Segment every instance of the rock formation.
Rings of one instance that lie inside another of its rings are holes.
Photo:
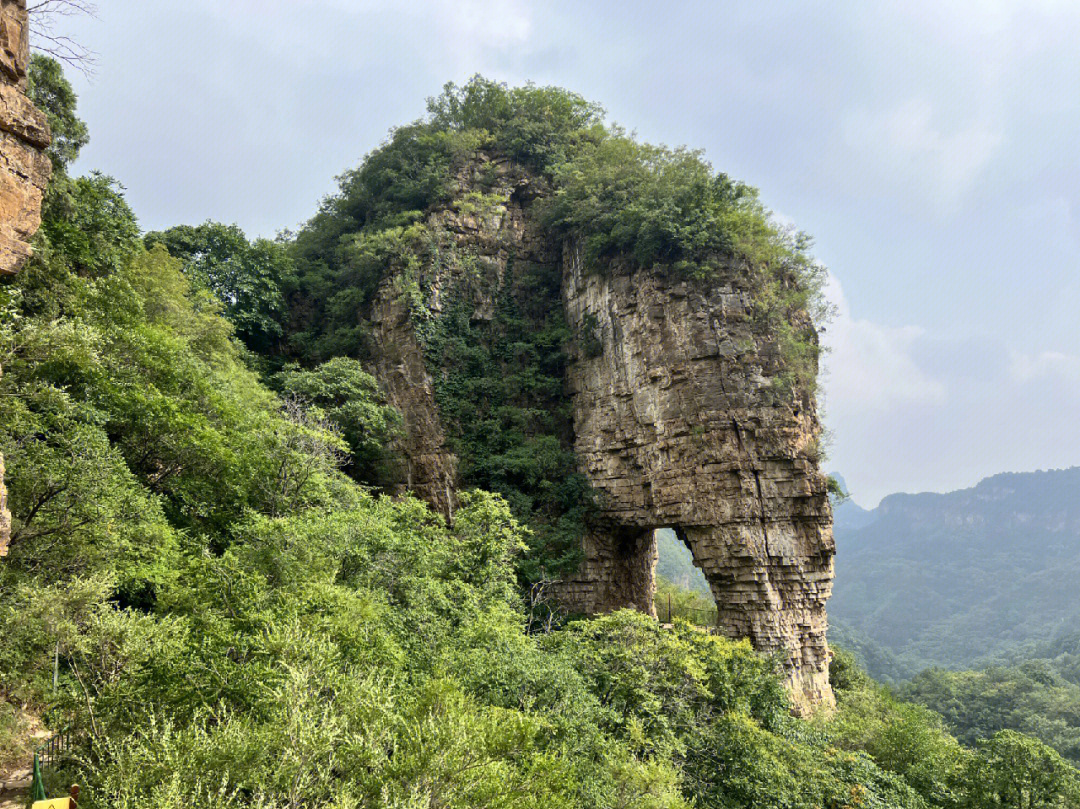
[[[754,320],[748,273],[733,265],[719,283],[674,282],[654,272],[611,266],[605,273],[585,273],[575,247],[565,250],[563,300],[572,327],[590,320],[603,346],[594,358],[577,356],[567,379],[574,403],[575,447],[582,467],[601,496],[602,510],[586,543],[586,560],[577,577],[565,585],[567,601],[580,612],[601,612],[626,606],[652,612],[656,527],[671,527],[690,550],[709,582],[718,607],[720,628],[735,637],[749,637],[758,649],[782,653],[795,709],[830,703],[825,605],[832,587],[834,549],[825,480],[818,470],[814,449],[820,429],[812,400],[776,396],[771,373],[776,348]]]
[[[24,265],[31,252],[29,241],[40,224],[41,203],[51,172],[51,163],[44,150],[50,144],[50,133],[45,115],[34,107],[25,94],[29,60],[28,19],[26,0],[0,0],[0,275],[14,274]],[[10,533],[10,516],[6,507],[6,491],[3,484],[3,460],[0,456],[0,557],[6,554]]]
[[[30,255],[29,241],[39,226],[41,203],[51,172],[51,163],[44,150],[50,143],[49,127],[44,114],[35,108],[25,95],[29,57],[27,12],[25,0],[0,0],[0,274],[12,274],[20,269]]]
[[[770,335],[752,318],[753,294],[749,271],[733,262],[720,277],[697,283],[613,262],[601,272],[586,272],[575,243],[561,243],[545,232],[532,212],[538,182],[513,164],[496,161],[500,206],[466,215],[452,205],[431,215],[428,224],[479,259],[468,279],[448,264],[427,262],[418,281],[427,292],[424,316],[437,316],[451,287],[470,302],[474,321],[492,317],[493,297],[523,266],[543,264],[562,277],[562,306],[574,334],[589,334],[592,351],[573,345],[565,385],[573,405],[572,442],[579,466],[599,495],[600,511],[591,522],[580,570],[557,587],[561,602],[570,612],[597,613],[629,606],[654,615],[655,528],[673,527],[709,580],[719,611],[719,629],[781,656],[796,712],[833,703],[828,681],[825,604],[831,592],[834,548],[825,479],[818,469],[815,450],[820,429],[812,396],[776,395],[777,349]],[[452,514],[457,465],[441,426],[431,378],[413,325],[417,319],[399,274],[384,280],[372,312],[376,373],[404,416],[406,436],[401,445],[410,469],[401,483],[447,514]],[[458,184],[468,190],[473,176],[466,169]]]

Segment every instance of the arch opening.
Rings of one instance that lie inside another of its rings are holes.
[[[654,529],[654,536],[657,549],[655,609],[658,618],[664,623],[669,623],[678,618],[703,627],[714,628],[717,624],[718,613],[712,590],[700,566],[696,561],[684,530],[678,526],[668,526]]]

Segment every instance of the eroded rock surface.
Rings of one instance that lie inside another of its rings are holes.
[[[774,380],[779,367],[774,341],[752,317],[752,284],[746,269],[733,264],[723,277],[702,284],[614,264],[596,272],[585,271],[575,245],[559,243],[542,229],[532,203],[539,192],[519,168],[499,162],[500,209],[468,214],[452,206],[431,215],[430,226],[479,258],[467,277],[450,265],[427,259],[419,276],[386,278],[373,308],[375,371],[404,415],[407,435],[401,446],[410,466],[403,483],[445,514],[452,513],[457,464],[440,423],[433,386],[416,333],[417,312],[407,302],[406,284],[415,282],[426,298],[419,316],[437,316],[451,288],[474,308],[473,320],[490,319],[496,294],[519,267],[539,263],[562,275],[562,307],[577,339],[566,378],[566,390],[573,403],[573,446],[580,468],[600,495],[601,508],[584,543],[584,561],[578,573],[558,585],[559,600],[573,612],[598,613],[629,606],[654,615],[655,528],[674,527],[706,575],[718,604],[720,629],[734,637],[748,637],[759,650],[780,653],[797,712],[834,702],[829,686],[825,604],[831,592],[834,550],[826,485],[815,456],[820,429],[812,396],[778,395]],[[471,187],[468,171],[459,180],[463,190]]]
[[[21,268],[30,255],[29,241],[40,224],[41,203],[51,172],[51,163],[44,151],[50,141],[49,127],[44,114],[35,108],[25,95],[27,72],[29,59],[27,14],[25,0],[0,0],[0,274],[13,274]]]
[[[655,527],[673,527],[709,580],[718,607],[720,628],[735,637],[749,637],[758,649],[783,654],[789,685],[797,710],[830,703],[825,605],[832,589],[834,548],[827,491],[815,457],[819,427],[812,398],[779,395],[775,389],[776,348],[752,316],[752,287],[745,271],[733,265],[719,282],[675,281],[653,272],[611,266],[602,273],[586,273],[573,246],[567,246],[562,293],[569,321],[576,329],[593,328],[601,348],[588,358],[579,347],[568,380],[574,403],[576,453],[593,486],[601,492],[602,511],[586,544],[586,560],[577,578],[566,584],[568,601],[581,612],[603,612],[626,606],[652,611]]]

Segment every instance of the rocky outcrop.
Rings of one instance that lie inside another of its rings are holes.
[[[51,163],[44,150],[51,141],[47,119],[25,96],[27,72],[29,59],[27,14],[25,0],[0,0],[0,274],[12,274],[18,271],[30,255],[29,241],[39,226],[41,203],[51,172]]]
[[[782,654],[792,697],[798,711],[830,702],[825,604],[831,592],[834,549],[825,480],[817,468],[816,447],[820,429],[810,396],[777,395],[775,381],[778,365],[774,341],[752,315],[753,285],[747,271],[733,264],[722,279],[698,283],[614,265],[597,274],[584,271],[577,249],[568,245],[564,264],[563,301],[572,329],[594,331],[594,356],[586,356],[579,345],[567,379],[574,402],[576,454],[592,485],[601,492],[601,509],[586,545],[586,560],[577,577],[565,585],[567,601],[580,612],[602,612],[626,606],[652,611],[655,528],[670,526],[687,545],[709,582],[718,606],[720,628],[735,637],[749,637],[758,649]]]
[[[423,278],[410,278],[425,294],[420,316],[437,316],[451,285],[470,302],[474,320],[490,319],[494,296],[522,265],[541,264],[562,276],[561,306],[576,339],[565,381],[573,412],[572,443],[580,468],[598,494],[599,509],[584,540],[584,561],[576,574],[557,585],[558,598],[571,612],[598,613],[629,606],[654,615],[655,528],[673,527],[708,580],[719,607],[719,628],[731,636],[749,638],[757,648],[781,655],[796,712],[833,703],[828,677],[825,603],[831,593],[834,551],[826,486],[815,456],[820,429],[812,395],[777,394],[779,359],[774,339],[753,316],[754,286],[748,269],[732,262],[720,278],[698,283],[615,263],[591,273],[583,265],[576,245],[559,243],[544,232],[532,210],[536,189],[520,168],[498,163],[500,205],[486,214],[466,213],[452,206],[431,215],[431,227],[478,258],[467,277],[447,261],[424,261]],[[405,418],[409,479],[402,482],[448,515],[452,510],[456,464],[441,427],[433,386],[415,330],[416,309],[409,309],[401,273],[386,280],[374,304],[375,369]],[[463,190],[472,187],[468,172],[458,180]]]
[[[0,275],[14,274],[24,265],[31,252],[29,241],[40,225],[41,203],[51,172],[51,162],[44,150],[50,142],[49,127],[44,114],[37,110],[25,95],[29,59],[28,16],[25,0],[0,0]],[[3,472],[3,460],[0,456],[0,556],[6,555],[10,534],[10,515],[7,511]]]
[[[404,466],[394,488],[397,493],[412,492],[444,515],[451,516],[456,503],[457,459],[448,446],[435,401],[433,382],[424,362],[423,352],[416,335],[408,301],[397,284],[387,282],[378,292],[372,308],[371,324],[377,346],[372,370],[387,394],[388,403],[402,414],[403,430],[394,447]]]
[[[481,172],[496,183],[484,204],[448,205],[429,216],[428,228],[439,258],[430,255],[413,276],[399,270],[381,284],[368,317],[372,332],[372,371],[387,393],[388,402],[402,414],[404,431],[395,448],[405,462],[394,490],[412,492],[443,514],[451,517],[456,504],[458,461],[451,448],[439,415],[434,386],[417,332],[418,318],[434,318],[442,314],[449,294],[465,299],[473,306],[473,320],[490,320],[494,313],[494,302],[504,284],[513,282],[514,265],[519,271],[531,262],[547,263],[557,272],[559,253],[525,212],[534,195],[531,178],[510,162],[478,153],[456,179],[462,194],[479,185]],[[469,271],[448,257],[456,253],[470,258]]]

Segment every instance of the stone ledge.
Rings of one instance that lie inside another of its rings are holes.
[[[30,100],[13,85],[0,85],[0,130],[8,132],[38,149],[45,149],[51,143],[51,134],[47,118],[44,113],[37,109]]]

